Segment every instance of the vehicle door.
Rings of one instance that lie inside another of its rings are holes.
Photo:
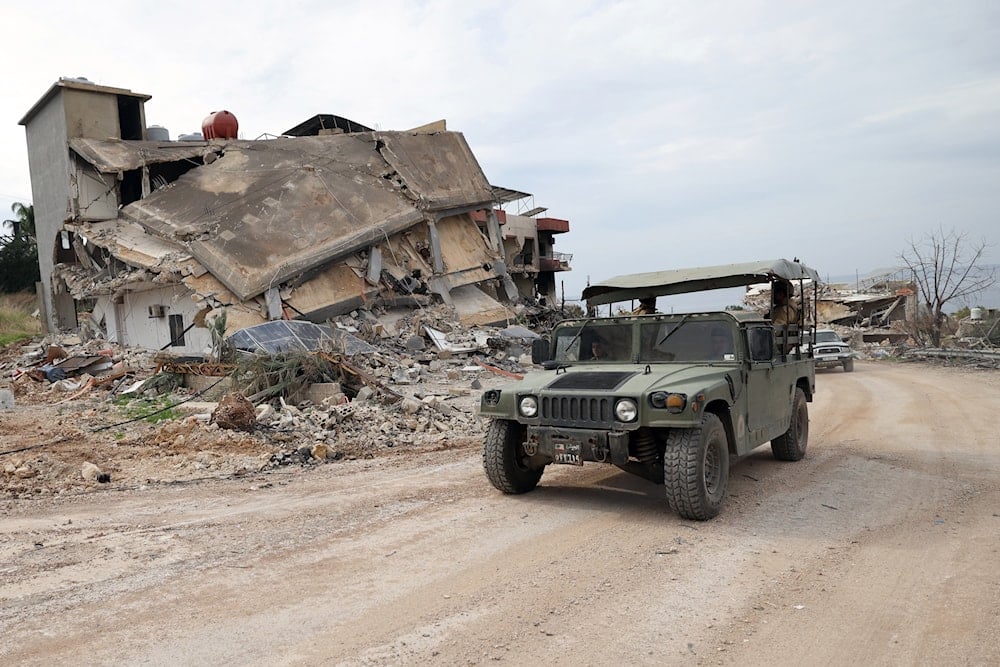
[[[786,430],[791,403],[791,391],[794,386],[796,369],[793,365],[781,360],[777,352],[773,327],[766,324],[748,326],[746,332],[749,355],[747,379],[747,423],[750,448],[763,444]]]

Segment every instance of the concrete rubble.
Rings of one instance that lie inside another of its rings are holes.
[[[298,353],[327,369],[323,381],[294,384],[277,393],[260,392],[253,404],[233,386],[237,369],[272,355],[244,355],[239,365],[193,360],[186,363],[147,350],[119,347],[100,339],[84,340],[75,335],[49,336],[42,341],[8,348],[0,366],[5,387],[21,411],[31,406],[52,416],[33,425],[36,431],[14,441],[4,438],[0,447],[0,492],[14,496],[60,493],[101,485],[108,488],[164,483],[206,476],[238,476],[272,469],[377,457],[395,451],[426,451],[480,445],[483,427],[476,411],[481,390],[523,373],[530,362],[530,340],[538,335],[524,326],[464,328],[453,320],[447,306],[439,305],[394,318],[390,327],[378,327],[370,313],[354,312],[329,322],[332,328],[366,344],[363,352],[348,356],[335,348]],[[33,371],[47,363],[52,348],[59,348],[64,359],[85,358],[100,351],[107,363],[94,373],[88,364],[68,369],[64,378],[50,379]]]

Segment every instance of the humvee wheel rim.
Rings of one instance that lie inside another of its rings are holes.
[[[704,468],[704,479],[706,491],[711,495],[716,493],[720,480],[720,471],[721,465],[719,448],[720,444],[714,439],[707,444],[705,455]]]

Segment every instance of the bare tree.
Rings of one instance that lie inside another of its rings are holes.
[[[970,241],[967,233],[940,229],[928,233],[918,241],[910,240],[908,249],[900,255],[900,260],[909,268],[918,287],[926,310],[923,316],[925,326],[920,326],[919,336],[935,347],[940,346],[945,320],[943,309],[946,304],[954,300],[973,296],[996,284],[996,268],[983,265],[985,251],[991,246],[984,241]]]

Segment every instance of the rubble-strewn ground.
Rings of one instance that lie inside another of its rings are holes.
[[[332,354],[308,359],[332,374],[338,360],[360,375],[346,376],[357,386],[329,382],[316,387],[338,387],[311,399],[304,381],[279,395],[257,401],[256,408],[245,400],[237,408],[229,401],[248,389],[215,377],[202,377],[202,392],[181,387],[145,389],[165,376],[155,374],[160,359],[147,352],[112,348],[100,341],[83,343],[73,337],[7,347],[0,358],[7,379],[4,388],[13,394],[15,410],[0,411],[0,498],[44,496],[101,487],[130,488],[208,478],[229,478],[286,466],[316,466],[401,452],[433,451],[466,446],[479,438],[482,428],[476,413],[481,389],[507,380],[510,373],[520,370],[524,344],[498,339],[475,353],[454,354],[437,349],[418,333],[429,323],[447,331],[451,326],[431,309],[396,322],[398,336],[379,341],[371,330],[364,332],[379,345],[367,353],[349,357]],[[107,366],[96,378],[81,373],[55,382],[28,376],[48,352],[80,356],[109,354]],[[452,339],[472,343],[472,334],[457,328]],[[129,394],[128,388],[139,381],[150,383]],[[343,317],[350,325],[362,323]]]
[[[3,447],[46,445],[15,456],[34,476],[3,473],[6,486],[0,506],[0,662],[7,664],[410,664],[957,664],[1000,664],[1000,472],[1000,372],[886,361],[858,363],[855,372],[820,371],[807,458],[795,464],[775,462],[765,447],[732,467],[728,505],[715,521],[684,522],[666,508],[661,488],[603,465],[549,468],[536,492],[506,497],[491,488],[481,471],[478,421],[464,431],[414,432],[411,444],[380,448],[323,464],[263,465],[280,446],[264,435],[224,432],[182,421],[158,426],[139,423],[94,434],[90,429],[121,417],[96,397],[60,405],[19,395],[16,411],[2,414]],[[66,482],[85,458],[110,469],[112,482]],[[370,413],[357,426],[367,434],[382,428]]]

